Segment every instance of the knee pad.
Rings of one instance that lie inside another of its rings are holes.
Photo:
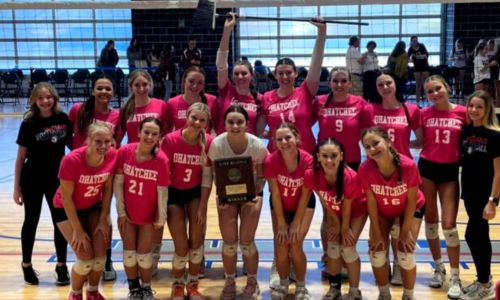
[[[413,269],[416,265],[415,256],[414,254],[415,253],[398,251],[397,254],[397,258],[399,266],[403,269],[408,271]]]
[[[341,254],[345,262],[346,263],[348,264],[356,261],[359,257],[359,255],[355,247],[341,247]]]
[[[238,245],[236,243],[234,244],[229,244],[225,242],[223,242],[222,251],[223,254],[227,256],[235,256],[237,253],[237,249]]]
[[[333,242],[328,242],[327,249],[327,251],[326,252],[328,257],[332,259],[336,259],[340,258],[340,247],[339,243]]]
[[[94,259],[94,264],[92,270],[95,271],[103,271],[105,266],[106,256],[101,256],[103,257],[98,257]]]
[[[88,275],[92,269],[94,264],[94,259],[88,260],[82,260],[77,258],[73,266],[73,270],[78,274],[84,276]]]
[[[124,266],[127,267],[135,267],[137,263],[136,251],[134,250],[124,250],[123,253],[123,258]]]
[[[375,268],[379,268],[385,265],[387,260],[387,252],[385,251],[370,251],[369,253],[371,265]]]
[[[399,238],[400,230],[400,225],[398,224],[393,224],[393,226],[391,228],[390,235],[392,239],[397,239]]]
[[[443,230],[444,237],[445,236],[446,243],[448,247],[457,247],[460,245],[460,241],[458,233],[457,228],[451,228],[453,229]]]
[[[256,247],[255,242],[251,242],[250,244],[244,244],[240,243],[240,248],[243,256],[252,256],[257,252],[257,248]]]
[[[204,246],[202,245],[197,249],[190,249],[189,254],[189,259],[190,263],[196,264],[200,264],[202,262],[203,258]]]
[[[173,268],[177,270],[181,270],[185,268],[185,266],[189,259],[189,255],[184,256],[180,256],[176,254],[175,253],[172,262],[172,264]]]
[[[439,227],[438,223],[427,223],[426,221],[425,226],[425,230],[426,238],[429,239],[439,239]]]
[[[149,269],[152,267],[153,261],[152,253],[150,251],[149,253],[141,254],[137,254],[137,263],[141,269]]]

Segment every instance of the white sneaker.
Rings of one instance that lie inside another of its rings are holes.
[[[491,300],[495,299],[495,288],[492,282],[490,280],[489,285],[489,287],[484,287],[481,283],[477,282],[476,286],[475,284],[475,289],[471,288],[470,292],[467,293],[461,296],[460,299],[465,300]]]
[[[295,299],[298,300],[309,300],[311,296],[310,296],[309,292],[306,287],[296,287],[295,295]]]
[[[442,266],[437,265],[431,278],[428,284],[429,287],[434,288],[441,288],[444,282],[445,278],[446,271],[444,267],[445,266],[440,265]]]
[[[271,299],[274,300],[282,300],[287,298],[288,292],[289,287],[290,286],[286,285],[287,286],[279,284],[278,285],[274,287],[271,291]]]
[[[392,277],[390,281],[391,284],[397,286],[401,286],[402,284],[402,280],[400,268],[398,264],[397,263],[393,263]]]
[[[415,300],[415,298],[411,296],[405,295],[403,295],[402,298],[402,300]]]
[[[330,285],[329,289],[325,295],[323,296],[323,300],[341,300],[342,298],[341,292],[339,289],[335,288],[331,285]]]
[[[378,298],[376,299],[379,300],[392,300],[392,298],[391,294],[379,294]]]
[[[462,294],[462,288],[460,279],[458,275],[452,275],[449,281],[448,296],[448,298],[453,299],[459,299]]]
[[[277,269],[275,261],[273,261],[270,275],[269,284],[270,289],[272,290],[280,286],[280,277],[277,271]]]

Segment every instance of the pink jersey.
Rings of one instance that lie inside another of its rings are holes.
[[[184,94],[179,95],[169,99],[167,103],[168,130],[172,131],[183,128],[186,122],[187,116],[187,111],[191,105],[184,98]],[[217,101],[215,96],[207,93],[205,93],[207,100],[207,105],[209,106],[211,115],[211,122],[209,122],[206,130],[209,134],[213,128],[212,123],[217,124],[218,116],[218,107]]]
[[[363,127],[369,127],[376,126],[384,129],[392,140],[394,146],[398,152],[411,158],[412,157],[409,144],[410,140],[411,130],[415,130],[421,127],[420,111],[417,105],[407,103],[405,104],[408,110],[409,119],[407,117],[403,105],[396,109],[386,109],[380,104],[374,103],[366,106],[362,113]]]
[[[76,103],[70,110],[69,115],[69,119],[73,127],[74,134],[72,148],[75,149],[80,147],[84,145],[86,141],[87,136],[87,132],[79,132],[77,121],[79,111],[83,104],[81,103]],[[109,113],[102,113],[94,110],[92,118],[91,123],[103,123],[111,128],[114,136],[115,129],[119,124],[119,113],[116,109],[111,109]]]
[[[59,179],[72,182],[74,185],[74,189],[72,198],[76,209],[81,210],[88,208],[98,202],[102,201],[104,186],[109,177],[115,173],[115,168],[117,156],[117,150],[111,147],[105,155],[103,163],[97,167],[88,166],[86,160],[86,155],[87,145],[74,150],[68,154],[62,159],[59,171]],[[63,203],[61,190],[59,187],[53,199],[54,206],[58,208],[63,208]]]
[[[201,149],[201,145],[190,145],[185,142],[182,136],[182,128],[168,134],[163,141],[161,147],[168,157],[170,164],[170,173],[176,175],[171,177],[171,186],[177,189],[185,190],[201,185],[202,177]],[[205,147],[205,153],[208,153],[208,150],[213,139],[211,135],[206,134],[207,143]]]
[[[321,169],[316,172],[307,169],[305,177],[305,186],[309,189],[317,193],[326,203],[329,209],[335,213],[340,218],[342,218],[342,201],[337,201],[336,188],[329,185],[326,179],[323,169]],[[367,214],[366,202],[366,198],[359,186],[357,180],[357,175],[355,171],[346,166],[344,169],[343,201],[351,201],[351,218],[356,218]]]
[[[310,93],[305,80],[300,87],[294,89],[293,93],[286,97],[280,98],[277,93],[277,89],[265,93],[262,99],[263,114],[265,115],[267,123],[269,127],[269,141],[268,148],[270,152],[276,150],[274,138],[276,129],[282,122],[289,122],[294,124],[297,128],[300,134],[301,139],[301,143],[300,147],[308,152],[313,153],[316,142],[312,131],[312,127],[316,120],[313,113],[313,103],[315,96]]]
[[[362,109],[368,104],[362,97],[354,95],[348,94],[347,98],[344,102],[337,103],[332,100],[325,108],[324,104],[327,102],[328,95],[319,96],[317,101],[314,106],[315,113],[318,118],[319,130],[318,141],[331,137],[336,138],[345,148],[344,158],[346,163],[361,162],[361,153],[359,143],[361,135],[360,122]]]
[[[231,105],[238,105],[242,107],[247,111],[249,118],[249,122],[247,132],[255,134],[256,130],[256,123],[258,115],[258,106],[253,96],[249,95],[241,95],[237,93],[233,84],[229,80],[224,88],[219,90],[218,110],[222,116]],[[225,133],[225,123],[222,117],[214,120],[217,124],[217,134]],[[257,95],[257,99],[261,100],[262,96],[259,92]]]
[[[126,130],[128,141],[128,143],[139,142],[139,128],[141,121],[149,117],[154,117],[160,120],[162,124],[166,124],[167,120],[167,113],[166,103],[159,99],[152,98],[150,102],[145,106],[140,107],[136,107],[133,114],[129,118],[126,123]],[[123,113],[123,110],[120,112]]]
[[[141,162],[137,161],[135,152],[139,144],[133,143],[121,147],[118,151],[118,155],[116,168],[123,171],[124,179],[123,192],[124,190],[124,202],[127,215],[131,222],[138,225],[151,224],[156,220],[158,210],[157,187],[167,187],[170,182],[170,174],[168,166],[169,164],[167,156],[160,149],[151,160]]]
[[[424,142],[420,157],[436,163],[455,163],[459,162],[460,156],[460,143],[462,127],[466,124],[467,109],[463,106],[457,105],[454,109],[445,111],[438,110],[433,107],[427,107],[421,111],[421,122],[423,129]]]
[[[304,177],[307,169],[312,169],[313,165],[313,158],[310,154],[299,148],[299,163],[296,169],[290,173],[287,168],[280,151],[278,150],[266,157],[263,166],[263,172],[265,177],[269,179],[272,178],[276,179],[277,181],[284,210],[288,212],[296,212],[302,192],[302,188],[304,184]]]
[[[401,177],[402,183],[398,185],[398,173],[396,170],[389,179],[385,179],[379,170],[375,161],[371,159],[369,159],[362,163],[358,171],[358,180],[361,187],[366,191],[370,190],[375,196],[379,214],[389,218],[395,218],[404,215],[405,210],[408,197],[408,190],[413,187],[418,187],[422,182],[416,163],[411,159],[401,154]],[[417,198],[417,209],[422,208],[425,203],[424,194],[418,189]]]

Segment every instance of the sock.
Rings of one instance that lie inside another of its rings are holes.
[[[390,294],[390,285],[388,284],[384,286],[378,286],[380,294],[382,294],[386,295]]]
[[[76,295],[81,295],[82,294],[82,290],[81,289],[76,291],[71,289],[71,294]]]
[[[182,277],[176,278],[175,277],[173,278],[174,284],[184,284],[184,276],[180,276]]]
[[[198,280],[198,275],[193,275],[189,273],[187,275],[187,281],[188,283],[193,282],[197,282]]]
[[[459,274],[459,268],[451,268],[450,270],[450,274],[451,276],[456,275],[458,278]]]
[[[303,287],[305,287],[305,281],[297,281],[296,284],[296,288]]]
[[[349,294],[357,294],[359,291],[359,287],[354,287],[350,286],[349,289]]]
[[[98,285],[94,286],[93,286],[89,284],[87,287],[87,291],[90,292],[94,292],[98,290]]]
[[[129,290],[131,290],[135,289],[140,288],[139,278],[134,278],[136,279],[127,279]]]
[[[234,279],[236,275],[235,273],[231,274],[225,274],[225,278],[227,279],[230,278]]]
[[[414,292],[414,290],[412,289],[408,289],[404,288],[403,291],[403,295],[407,296],[411,298],[413,298]]]
[[[143,282],[142,284],[142,288],[150,288],[151,287],[151,283],[149,282]]]
[[[290,282],[290,280],[288,279],[280,279],[280,284],[281,286],[285,286],[285,287],[289,286]],[[297,282],[296,285],[299,286],[299,282]]]
[[[330,275],[329,278],[329,285],[334,288],[338,290],[342,289],[341,288],[341,275],[339,274],[335,275]]]

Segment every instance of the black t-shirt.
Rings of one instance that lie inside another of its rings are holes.
[[[16,143],[27,148],[26,159],[23,168],[23,172],[35,171],[42,171],[44,175],[57,177],[60,162],[65,153],[65,147],[67,138],[72,136],[72,130],[68,117],[64,112],[54,114],[47,118],[35,117],[23,121],[21,125]]]
[[[490,195],[494,173],[493,160],[500,156],[500,132],[494,130],[488,129],[483,126],[479,127],[475,127],[469,125],[463,128],[461,140],[462,166],[461,180],[462,188],[462,199],[483,198],[487,199]]]
[[[417,50],[413,49],[414,48],[410,46],[408,50],[408,57],[412,59],[414,64],[415,70],[415,71],[419,72],[420,71],[425,71],[429,70],[428,57],[429,56],[428,52],[426,48],[423,44],[419,43],[418,46]]]

